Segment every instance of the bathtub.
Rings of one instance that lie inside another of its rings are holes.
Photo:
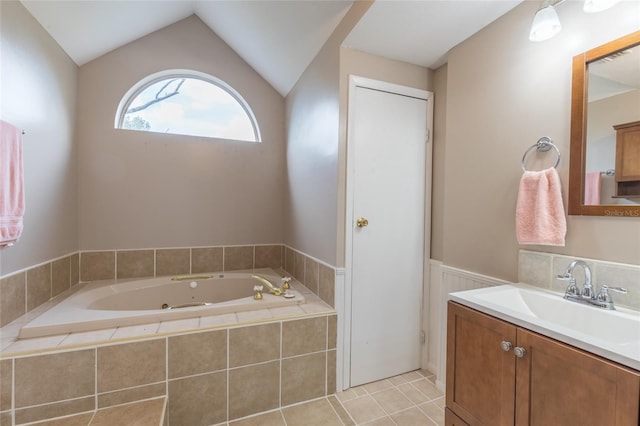
[[[277,287],[281,287],[281,277],[271,269],[261,269],[253,272],[232,272],[190,275],[179,277],[162,277],[123,281],[96,282],[87,284],[21,328],[18,338],[28,338],[87,331],[123,326],[137,325],[149,323],[271,308],[303,304],[305,300],[301,293],[293,289],[287,290],[287,298],[270,294],[264,289],[262,300],[254,300],[254,286],[261,283],[251,275],[258,275],[268,280]]]

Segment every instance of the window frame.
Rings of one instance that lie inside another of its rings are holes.
[[[124,94],[119,103],[116,112],[114,128],[121,130],[135,130],[123,128],[126,112],[135,99],[145,90],[150,86],[158,82],[174,78],[184,78],[200,80],[218,87],[223,90],[235,99],[242,108],[248,117],[252,127],[255,140],[221,138],[213,136],[190,135],[179,133],[168,133],[182,136],[201,137],[212,139],[230,140],[240,142],[261,143],[262,141],[260,130],[256,117],[246,100],[241,96],[239,92],[224,81],[214,76],[199,71],[184,69],[172,69],[158,72],[147,76],[136,83]],[[157,133],[155,132],[149,131],[149,133]]]

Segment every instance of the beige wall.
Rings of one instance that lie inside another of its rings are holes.
[[[640,89],[613,96],[588,103],[587,148],[586,171],[600,171],[615,167],[616,132],[613,126],[640,120]]]
[[[559,35],[545,42],[533,43],[528,40],[528,33],[534,13],[539,6],[538,2],[525,2],[451,51],[447,68],[446,149],[435,161],[444,162],[445,172],[439,199],[435,203],[444,202],[443,239],[443,262],[448,265],[508,280],[517,280],[517,257],[519,247],[515,235],[514,213],[519,180],[522,173],[520,163],[523,152],[542,136],[551,136],[563,155],[558,169],[562,179],[566,208],[569,159],[571,61],[574,55],[640,28],[640,3],[626,1],[605,12],[585,15],[581,10],[582,2],[566,2],[556,7],[564,28]],[[524,246],[529,249],[636,264],[640,263],[640,223],[639,219],[569,216],[566,247]]]
[[[77,67],[18,1],[4,1],[0,3],[1,65],[1,118],[25,130],[23,153],[26,209],[24,217],[24,230],[20,241],[15,245],[0,251],[0,275],[5,275],[32,265],[76,251],[78,247],[76,226],[77,218],[76,155],[73,133],[75,123]]]
[[[433,81],[433,71],[429,69],[404,62],[396,61],[348,48],[342,48],[340,59],[340,127],[338,173],[338,204],[337,227],[337,266],[341,267],[345,265],[346,202],[346,169],[348,106],[349,76],[353,75],[424,90],[432,91]]]
[[[79,237],[81,249],[99,249],[278,243],[282,241],[285,169],[284,162],[284,99],[195,15],[109,53],[81,67],[78,90],[79,198]],[[194,137],[119,130],[114,129],[114,120],[117,106],[125,92],[145,76],[162,70],[179,68],[196,70],[218,77],[236,89],[252,108],[260,127],[263,142],[256,144]]]
[[[287,163],[287,202],[284,238],[285,244],[332,265],[336,265],[338,198],[337,200],[338,177],[339,121],[341,112],[339,103],[340,83],[340,45],[348,33],[371,5],[368,1],[355,2],[336,29],[298,81],[286,99],[287,135],[286,159]]]

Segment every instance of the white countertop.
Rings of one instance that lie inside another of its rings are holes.
[[[563,299],[563,294],[522,284],[500,286],[450,293],[448,299],[529,330],[595,354],[634,369],[640,371],[640,312],[624,309],[609,311],[597,307],[584,305]]]

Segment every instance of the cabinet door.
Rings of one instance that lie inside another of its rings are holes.
[[[516,387],[516,426],[574,426],[638,426],[638,403],[640,396],[640,377],[638,373],[572,347],[523,329],[518,329],[518,345],[526,350],[525,356],[517,360]]]
[[[445,417],[444,426],[469,426],[464,421],[457,416],[450,410],[447,408],[445,408]]]
[[[512,350],[505,352],[501,347],[501,342],[506,341],[515,345],[516,327],[510,324],[449,301],[448,309],[446,406],[470,426],[482,425],[493,426],[513,425],[514,415],[515,369],[516,359]]]

